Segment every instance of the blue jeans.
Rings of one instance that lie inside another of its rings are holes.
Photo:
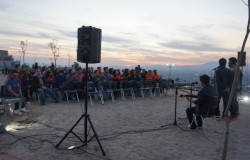
[[[218,98],[221,99],[222,97],[223,103],[223,114],[222,114],[224,117],[224,113],[226,109],[228,103],[230,92],[220,91],[218,91]]]
[[[53,100],[58,101],[59,98],[57,97],[55,93],[53,93],[51,89],[47,88],[38,88],[39,97],[40,103],[45,103],[45,94],[46,92],[49,96],[49,98],[50,96]]]
[[[15,102],[15,106],[14,110],[18,110],[20,108],[24,108],[25,106],[25,102],[23,101],[21,102],[17,102]],[[9,99],[23,98],[24,97],[5,97]],[[20,103],[21,103],[21,107],[20,104]]]
[[[239,107],[237,97],[239,92],[240,91],[236,89],[234,92],[234,93],[231,105],[229,110],[231,115],[237,115],[239,112]]]

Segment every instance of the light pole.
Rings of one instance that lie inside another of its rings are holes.
[[[169,68],[169,74],[168,78],[171,79],[171,69],[174,65],[175,67],[175,64],[167,64],[167,65]]]
[[[195,73],[194,76],[194,82],[197,82],[198,80],[198,78],[199,74]]]

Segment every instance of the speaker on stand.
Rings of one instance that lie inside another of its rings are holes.
[[[101,40],[102,34],[101,29],[96,28],[89,26],[91,27],[87,27],[83,26],[84,27],[78,28],[78,33],[77,37],[78,39],[77,56],[77,60],[78,62],[87,63],[100,63],[101,59]]]
[[[246,52],[240,52],[239,50],[237,59],[238,61],[238,66],[242,66],[240,67],[246,66]]]
[[[79,62],[86,63],[86,74],[87,72],[85,79],[85,103],[84,112],[81,116],[77,121],[65,135],[56,146],[57,149],[59,146],[70,133],[71,133],[82,142],[82,145],[78,147],[85,146],[87,146],[90,141],[94,138],[96,139],[104,157],[106,154],[101,144],[96,131],[88,113],[88,81],[89,77],[88,70],[88,63],[100,63],[101,59],[101,29],[96,28],[89,26],[87,27],[83,26],[80,28],[78,28],[78,32],[77,39],[78,37],[77,57],[77,61]],[[84,140],[73,131],[74,129],[83,118],[84,120]],[[88,123],[90,128],[93,131],[94,135],[88,139],[90,129],[89,131],[88,129]]]

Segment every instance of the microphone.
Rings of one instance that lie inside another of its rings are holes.
[[[198,82],[193,82],[190,84],[195,85],[193,84],[198,84]]]
[[[211,70],[215,70],[219,68],[219,66],[213,69]]]

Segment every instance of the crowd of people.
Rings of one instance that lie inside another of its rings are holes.
[[[29,112],[25,107],[25,102],[26,101],[32,101],[34,92],[36,94],[40,104],[45,106],[46,96],[47,94],[56,104],[62,99],[64,99],[64,91],[69,90],[80,89],[84,92],[85,82],[86,78],[93,83],[95,87],[99,90],[111,89],[132,88],[136,91],[142,87],[146,87],[150,86],[154,87],[158,86],[163,87],[163,81],[161,77],[157,72],[157,70],[148,70],[142,69],[139,65],[132,69],[123,69],[123,70],[104,67],[97,67],[97,70],[92,67],[87,69],[79,67],[78,68],[62,69],[57,69],[55,66],[49,67],[44,66],[40,67],[36,64],[31,67],[24,70],[15,70],[11,72],[2,88],[4,97],[10,98],[17,97],[24,97],[24,101],[19,103],[16,101],[13,113],[21,116],[24,112]],[[208,100],[215,97],[223,100],[223,111],[221,115],[220,111],[219,102],[217,108],[216,115],[220,116],[225,119],[225,112],[228,102],[230,93],[232,90],[232,85],[237,66],[237,59],[234,57],[230,57],[228,64],[229,68],[226,67],[227,61],[224,57],[218,61],[219,65],[215,71],[215,78],[216,86],[212,86],[210,83],[210,77],[207,75],[200,76],[200,80],[202,87],[198,94],[196,101],[187,96],[188,101],[195,104],[195,107],[187,108],[186,113],[192,129],[202,126],[200,118],[197,115],[198,124],[196,125],[193,120],[193,114],[197,114],[197,108],[202,116],[207,113],[208,107]],[[229,109],[230,113],[229,119],[233,120],[236,119],[239,114],[239,107],[237,99],[237,95],[241,89],[240,84],[243,75],[240,70],[240,76],[238,77],[231,105]],[[82,94],[87,94],[83,92]]]
[[[97,67],[97,70],[92,67],[87,69],[79,67],[77,68],[68,68],[58,69],[54,67],[46,67],[48,66],[39,67],[37,63],[31,67],[33,68],[27,68],[20,70],[17,69],[12,71],[3,85],[2,91],[4,97],[9,98],[18,97],[22,97],[26,100],[21,103],[21,108],[18,102],[15,103],[14,114],[21,115],[28,110],[25,107],[25,101],[32,101],[35,94],[39,101],[41,105],[46,105],[46,95],[50,97],[57,104],[61,99],[65,99],[64,95],[64,91],[71,90],[75,90],[75,89],[84,91],[86,77],[88,77],[88,81],[91,81],[98,90],[113,89],[128,88],[132,88],[136,90],[144,86],[162,86],[162,80],[161,76],[157,72],[157,70],[146,70],[141,68],[140,65],[137,66],[133,69],[123,69],[123,70],[104,67],[102,70],[102,67]],[[72,94],[70,98],[74,98]],[[85,94],[84,92],[78,94]]]

